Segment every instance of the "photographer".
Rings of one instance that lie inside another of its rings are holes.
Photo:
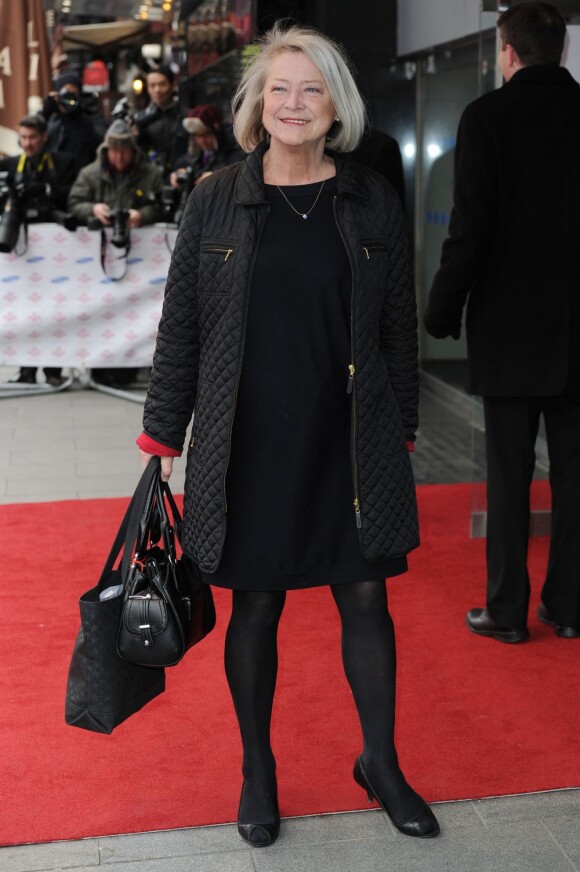
[[[19,145],[22,149],[22,154],[0,160],[0,172],[7,174],[3,184],[10,192],[9,196],[15,197],[20,204],[21,218],[27,223],[51,221],[55,220],[55,211],[65,210],[69,191],[76,174],[74,161],[69,155],[50,152],[47,146],[48,135],[46,121],[41,115],[33,115],[22,118],[18,126]],[[36,367],[23,367],[15,381],[19,383],[34,384],[36,380]],[[44,371],[48,385],[59,386],[62,382],[60,369],[46,367]],[[6,214],[2,214],[2,231],[5,231]]]
[[[218,107],[211,105],[201,105],[189,111],[181,123],[188,135],[188,153],[177,159],[169,180],[174,191],[167,187],[164,189],[163,202],[167,214],[172,212],[174,221],[179,224],[188,197],[195,186],[214,171],[243,159],[244,155],[231,135],[226,131]]]
[[[187,139],[181,124],[182,114],[177,95],[174,91],[174,74],[169,66],[162,66],[146,74],[146,83],[150,102],[146,109],[134,115],[133,122],[138,130],[138,144],[149,160],[161,167],[165,176],[169,174],[176,160],[187,149]]]
[[[118,119],[111,124],[99,149],[97,159],[82,170],[72,187],[68,200],[68,208],[82,224],[93,224],[95,219],[102,225],[113,228],[112,244],[129,247],[129,229],[155,223],[160,217],[159,199],[163,183],[162,172],[158,167],[146,161],[136,143],[135,135],[127,122]],[[114,386],[126,385],[134,377],[134,371],[123,369],[92,371],[97,381]],[[117,239],[126,233],[126,242]]]
[[[81,171],[71,189],[68,201],[68,207],[81,223],[87,224],[91,218],[96,218],[103,224],[108,226],[110,212],[116,209],[127,210],[129,214],[128,223],[131,228],[156,222],[160,216],[158,201],[162,185],[162,174],[159,168],[147,162],[138,147],[130,126],[125,121],[117,120],[111,124],[99,149],[97,159]]]
[[[64,73],[56,79],[55,88],[45,99],[42,112],[48,123],[48,147],[54,152],[70,154],[73,158],[77,172],[95,159],[97,149],[102,139],[102,130],[98,124],[98,116],[90,116],[84,106],[82,96],[82,84],[80,78],[73,73]]]

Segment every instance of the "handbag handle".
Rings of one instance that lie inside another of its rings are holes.
[[[174,528],[171,524],[165,502],[164,496],[168,488],[164,488],[164,484],[160,479],[157,481],[155,510],[160,526],[159,536],[163,541],[166,553],[171,563],[175,565],[177,558],[175,549]]]
[[[177,539],[182,548],[182,537],[183,521],[176,502],[167,482],[160,482],[163,495],[166,497],[170,507],[173,519],[173,525]]]
[[[146,519],[150,518],[153,505],[155,492],[160,476],[160,461],[159,457],[153,457],[146,466],[128,506],[106,561],[98,583],[99,592],[107,585],[114,566],[123,546],[123,554],[121,568],[121,576],[123,580],[126,576],[134,545],[136,541],[140,542],[143,526],[148,532],[149,524]]]

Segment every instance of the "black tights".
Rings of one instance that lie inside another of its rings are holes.
[[[407,784],[398,766],[394,740],[396,665],[394,628],[387,606],[386,587],[383,580],[330,586],[342,621],[342,651],[345,673],[351,687],[361,724],[364,743],[363,755],[366,770],[373,785],[399,820],[408,819],[421,810],[422,800]],[[226,673],[239,723],[243,747],[243,773],[246,784],[239,814],[241,822],[269,821],[274,816],[275,778],[275,761],[270,742],[270,722],[277,672],[277,631],[286,596],[285,591],[261,592],[234,590],[232,615],[226,636],[225,659]]]

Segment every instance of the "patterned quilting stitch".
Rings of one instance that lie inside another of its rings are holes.
[[[261,177],[262,146],[244,162],[214,174],[191,197],[178,235],[167,284],[166,295],[144,418],[145,431],[159,443],[181,449],[195,408],[196,443],[187,464],[184,542],[186,549],[208,573],[218,567],[226,531],[225,481],[236,391],[242,358],[247,300],[253,260],[267,212]],[[404,221],[398,199],[386,181],[337,157],[337,219],[353,265],[355,297],[354,320],[356,431],[356,467],[363,528],[359,531],[362,551],[371,561],[407,552],[418,545],[418,525],[412,472],[404,442],[415,437],[418,396],[416,310]],[[227,258],[207,251],[204,240],[235,240],[235,252]],[[384,238],[388,250],[364,250],[364,240]]]

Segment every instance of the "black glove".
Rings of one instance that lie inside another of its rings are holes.
[[[457,341],[461,334],[461,315],[455,320],[443,321],[434,317],[428,306],[424,315],[423,322],[428,334],[435,338],[442,339],[450,336]]]
[[[47,95],[43,102],[42,113],[45,119],[47,119],[58,110],[58,103],[56,99],[52,95]]]

